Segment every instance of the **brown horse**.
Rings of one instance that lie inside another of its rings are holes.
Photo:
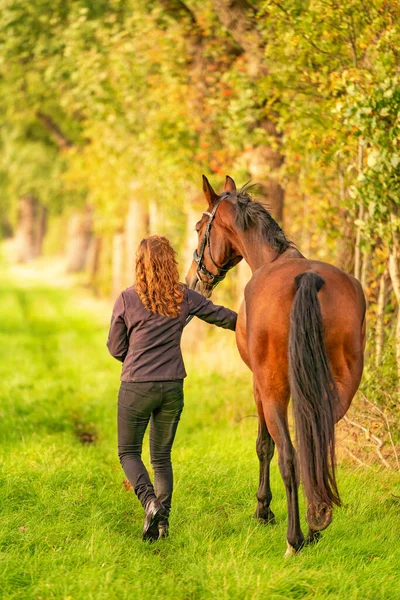
[[[186,279],[189,286],[208,296],[227,271],[243,259],[250,265],[252,276],[246,287],[238,318],[236,334],[239,353],[253,373],[254,393],[259,419],[258,437],[256,446],[260,464],[260,475],[255,516],[263,523],[274,523],[274,515],[271,509],[270,464],[276,444],[280,471],[285,485],[288,507],[287,554],[294,554],[306,543],[316,541],[320,534],[331,522],[333,505],[341,505],[335,474],[335,439],[334,426],[345,414],[359,385],[362,374],[365,343],[365,300],[361,285],[355,278],[329,264],[305,258],[286,237],[283,231],[261,204],[251,199],[245,188],[237,191],[233,180],[227,176],[224,193],[218,196],[203,175],[203,188],[209,206],[196,226],[199,243]],[[300,525],[298,501],[300,474],[308,504],[307,519],[309,530],[305,541]],[[292,397],[297,442],[298,460],[290,436],[288,422],[288,404]]]

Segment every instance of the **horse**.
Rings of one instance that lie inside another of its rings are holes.
[[[341,506],[335,471],[335,424],[345,415],[358,388],[362,376],[366,334],[366,301],[359,281],[333,265],[304,257],[262,204],[250,198],[248,185],[238,191],[233,179],[227,175],[223,194],[217,195],[203,174],[203,189],[208,206],[197,223],[198,245],[186,277],[186,284],[207,297],[228,272],[243,259],[251,267],[252,275],[244,290],[244,298],[239,310],[236,331],[236,342],[241,357],[253,373],[253,388],[258,417],[258,433],[256,447],[259,463],[259,482],[255,515],[260,523],[271,524],[276,520],[271,508],[270,465],[276,445],[280,472],[285,486],[288,511],[287,545],[286,556],[294,555],[305,545],[319,541],[321,531],[331,523],[333,506]],[[305,539],[301,529],[298,500],[300,476],[307,502],[308,533]],[[297,453],[291,439],[288,422],[288,407],[292,397]]]

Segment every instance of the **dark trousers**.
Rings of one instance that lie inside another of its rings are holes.
[[[150,382],[121,382],[118,398],[118,451],[121,464],[127,477],[144,508],[150,500],[156,497],[162,502],[169,514],[173,489],[173,476],[171,460],[171,451],[177,428],[184,403],[183,386],[183,379],[174,381]],[[154,471],[154,488],[151,482],[148,472],[141,459],[143,438],[150,420],[150,453],[151,461]]]

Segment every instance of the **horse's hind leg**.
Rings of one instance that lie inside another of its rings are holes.
[[[275,444],[268,430],[263,412],[262,405],[256,390],[255,391],[255,397],[259,416],[258,433],[256,448],[260,466],[259,485],[257,493],[257,498],[258,502],[254,517],[258,519],[261,523],[270,524],[275,523],[275,516],[270,508],[270,504],[272,499],[272,494],[270,486],[270,463],[273,457]]]
[[[289,386],[284,386],[277,386],[272,389],[264,390],[262,394],[262,400],[264,413],[268,429],[277,447],[279,468],[285,485],[288,508],[288,519],[287,542],[288,546],[286,555],[294,554],[304,545],[304,537],[300,525],[298,498],[299,476],[296,455],[290,436],[287,418],[287,408],[289,400]]]
[[[350,364],[343,360],[341,365],[335,364],[335,371],[336,379],[339,395],[339,401],[335,413],[335,421],[336,423],[343,418],[350,406],[360,382],[363,368],[363,353],[360,351],[357,359]],[[307,544],[314,543],[319,540],[321,536],[320,532],[328,527],[332,520],[332,509],[324,507],[318,509],[310,504],[307,509],[306,519],[309,524],[308,534],[306,540]],[[361,341],[361,348],[364,344],[364,340]],[[362,334],[365,335],[365,326]]]

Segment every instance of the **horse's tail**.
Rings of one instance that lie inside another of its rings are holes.
[[[306,497],[317,522],[327,510],[330,515],[333,504],[341,505],[335,477],[335,463],[334,410],[339,396],[328,358],[324,338],[324,330],[321,309],[317,294],[326,281],[315,272],[310,271],[298,275],[295,279],[296,293],[290,314],[289,359],[289,374],[301,474]],[[321,521],[320,526],[314,525],[316,529],[323,528]]]

